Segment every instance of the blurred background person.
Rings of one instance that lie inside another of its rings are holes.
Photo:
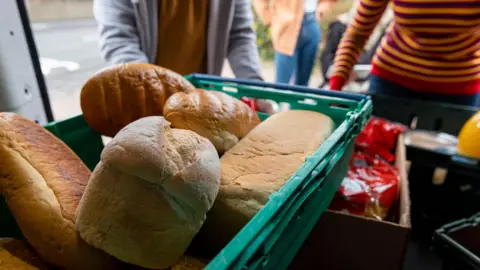
[[[308,86],[310,77],[315,61],[319,44],[321,40],[321,33],[318,21],[324,13],[328,12],[337,1],[333,0],[254,0],[253,2],[256,12],[265,25],[271,26],[272,32],[272,40],[275,51],[275,64],[276,68],[275,81],[278,83],[289,83],[294,74],[294,83],[297,85]]]
[[[327,87],[329,83],[328,72],[333,67],[336,52],[344,33],[354,17],[357,7],[361,0],[354,0],[352,3],[352,7],[347,12],[339,14],[336,19],[336,20],[329,24],[326,40],[320,60],[320,64],[324,82],[318,87],[321,88]],[[370,64],[377,49],[380,44],[380,42],[393,18],[393,12],[391,8],[387,8],[378,24],[375,28],[363,49],[357,62],[357,64],[364,65],[370,65]]]
[[[480,106],[480,30],[480,1],[460,1],[456,0],[446,1],[416,0],[392,0],[392,7],[395,13],[392,25],[383,39],[372,61],[372,69],[370,77],[370,92],[400,97],[421,99],[475,106]],[[340,90],[348,80],[353,67],[357,62],[362,49],[379,21],[390,1],[386,0],[360,0],[354,17],[347,29],[336,53],[333,75],[330,80],[330,89]]]
[[[172,0],[150,1],[114,0],[94,0],[94,15],[99,27],[101,50],[102,55],[108,64],[116,64],[132,62],[142,62],[156,64],[170,69],[183,75],[194,73],[221,74],[225,58],[228,58],[232,70],[236,77],[257,80],[261,80],[260,63],[255,33],[252,27],[253,23],[253,16],[249,0],[224,1],[218,0]]]

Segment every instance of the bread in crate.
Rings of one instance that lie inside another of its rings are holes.
[[[224,93],[216,91],[208,91],[197,89],[197,91],[188,93],[180,92],[173,95],[167,100],[164,109],[164,115],[167,120],[171,122],[173,127],[191,130],[208,139],[213,143],[219,153],[223,153],[227,151],[231,148],[250,132],[254,127],[260,123],[258,115],[247,105],[241,101]]]
[[[149,64],[141,63],[130,63],[117,65],[107,68],[97,73],[86,82],[81,91],[81,108],[86,122],[96,131],[103,135],[112,137],[121,129],[130,123],[143,117],[152,116],[162,116],[164,104],[171,95],[178,92],[183,92],[188,93],[196,90],[194,86],[180,75],[168,69]]]
[[[220,190],[214,205],[208,215],[207,220],[195,240],[195,245],[202,245],[205,252],[217,252],[229,242],[268,201],[270,195],[280,189],[295,173],[303,164],[308,156],[313,154],[332,133],[335,127],[332,119],[324,114],[309,111],[294,110],[275,114],[265,120],[244,137],[241,141],[223,155],[221,159],[221,177]]]
[[[42,261],[39,257],[24,241],[15,239],[7,238],[0,238],[0,269],[7,270],[44,270],[48,269],[46,265]]]
[[[7,204],[28,243],[34,248],[45,262],[56,267],[67,269],[118,269],[116,261],[105,253],[86,244],[78,235],[75,228],[76,210],[91,173],[78,157],[61,141],[44,128],[29,120],[12,113],[0,113],[0,194],[4,196]]]
[[[194,236],[200,229],[217,195],[220,177],[220,161],[214,146],[206,139],[189,130],[173,129],[163,117],[154,116],[142,118],[124,127],[103,150],[100,161],[93,173],[78,208],[77,227],[80,236],[88,243],[125,262],[147,268],[156,269],[164,269],[175,263],[184,253]]]
[[[65,269],[121,269],[138,266],[148,268],[184,267],[199,266],[182,256],[196,234],[203,248],[222,247],[267,203],[270,195],[279,190],[304,163],[306,157],[314,153],[334,130],[334,123],[327,115],[309,111],[292,111],[276,114],[261,123],[254,111],[240,101],[222,93],[197,90],[179,75],[167,70],[147,64],[129,64],[112,67],[101,72],[88,81],[82,92],[82,108],[87,123],[100,133],[115,137],[104,149],[100,162],[87,183],[90,173],[71,150],[47,131],[37,125],[20,131],[11,127],[13,136],[3,141],[0,132],[0,155],[10,155],[9,149],[14,145],[19,158],[14,153],[13,168],[33,166],[39,175],[32,176],[4,165],[8,162],[0,160],[0,181],[2,176],[19,175],[14,181],[0,182],[0,192],[4,192],[12,211],[27,239],[48,263]],[[15,196],[24,196],[25,189],[30,192],[25,196],[43,196],[57,208],[45,210],[42,202],[35,202],[27,216],[22,212],[29,208],[25,201],[15,201]],[[169,122],[159,115],[164,113],[179,129],[171,128]],[[39,235],[46,228],[48,240]],[[39,219],[35,213],[41,213],[48,218]],[[205,224],[206,214],[214,204]],[[224,154],[220,161],[217,152]],[[23,191],[14,185],[26,187]],[[21,220],[28,219],[29,225]],[[60,207],[64,202],[68,207]]]

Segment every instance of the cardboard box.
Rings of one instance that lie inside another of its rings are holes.
[[[397,144],[396,159],[396,165],[400,171],[400,187],[397,201],[392,207],[387,221],[380,221],[339,212],[329,211],[324,213],[297,254],[289,269],[317,269],[340,270],[346,269],[367,270],[401,269],[408,244],[409,234],[411,228],[410,217],[410,202],[407,176],[406,153],[403,137],[400,136]]]

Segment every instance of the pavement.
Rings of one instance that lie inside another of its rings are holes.
[[[93,0],[25,0],[26,8],[27,8],[30,19],[35,22],[42,21],[71,20],[72,19],[87,19],[93,17]]]
[[[104,61],[100,58],[97,31],[95,22],[91,19],[80,19],[78,20],[44,22],[34,22],[32,26],[43,72],[45,77],[55,118],[58,120],[64,119],[81,113],[79,102],[80,91],[84,83],[97,71],[105,66]],[[266,81],[273,82],[275,69],[272,62],[262,62],[262,74]],[[311,87],[317,87],[322,80],[319,69],[314,69],[310,83]],[[234,77],[227,61],[222,76],[229,77]]]
[[[103,62],[99,55],[98,40],[96,33],[96,24],[91,20],[85,21],[80,19],[80,21],[37,23],[31,24],[40,58],[42,69],[48,88],[53,111],[56,119],[64,119],[76,115],[80,113],[79,97],[81,88],[87,79],[104,66]]]

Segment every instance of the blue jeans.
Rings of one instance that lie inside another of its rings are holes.
[[[436,93],[429,93],[414,91],[390,81],[379,77],[371,73],[369,79],[370,85],[369,92],[373,94],[378,93],[378,94],[402,98],[407,98],[438,102],[469,106],[480,107],[480,94],[470,95],[444,95]]]
[[[277,52],[275,54],[276,76],[276,83],[284,83],[288,84],[290,81],[295,70],[295,84],[297,85],[308,86],[311,73],[314,65],[319,44],[321,40],[321,34],[319,26],[314,13],[306,13],[304,16],[300,32],[298,38],[294,54],[290,56]]]

